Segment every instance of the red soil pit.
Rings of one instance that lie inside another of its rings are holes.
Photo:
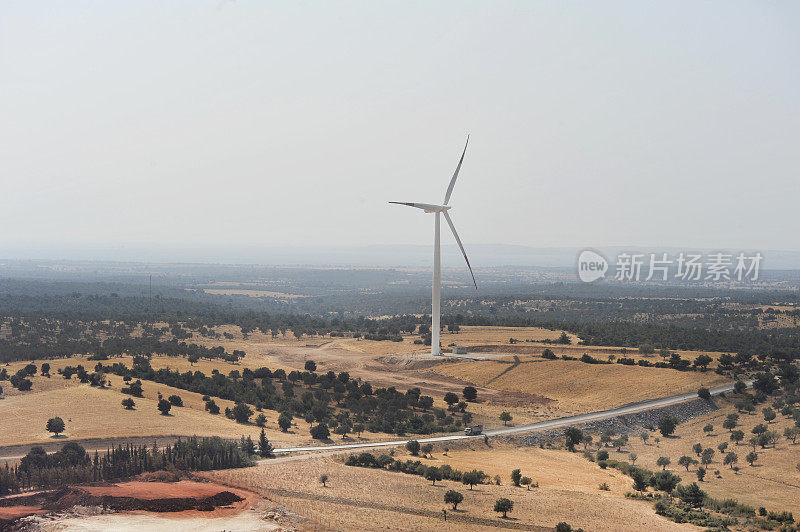
[[[131,497],[144,500],[171,498],[186,498],[190,497],[201,498],[212,496],[224,490],[233,492],[245,498],[246,492],[239,493],[235,490],[215,484],[183,480],[182,481],[165,483],[136,481],[124,482],[103,486],[79,486],[80,489],[96,496]]]
[[[80,486],[79,489],[95,496],[129,497],[141,500],[176,499],[192,498],[199,499],[213,496],[223,491],[228,491],[242,498],[242,501],[234,502],[228,507],[218,507],[211,511],[187,510],[169,513],[174,515],[218,517],[234,514],[251,507],[260,499],[258,495],[247,491],[230,488],[213,483],[198,482],[186,480],[175,482],[151,482],[135,481],[125,482],[104,486]]]
[[[43,514],[48,512],[37,506],[12,506],[10,507],[0,507],[0,520],[11,520],[35,514]]]

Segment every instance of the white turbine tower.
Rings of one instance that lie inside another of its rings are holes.
[[[451,207],[448,204],[462,164],[469,140],[469,135],[464,150],[450,182],[442,205],[420,203],[398,202],[389,202],[393,204],[404,205],[421,209],[426,213],[435,213],[435,225],[432,296],[431,354],[435,356],[440,355],[440,310],[441,288],[440,233],[440,215],[444,216],[464,257],[476,288],[477,284],[464,248],[448,212]]]

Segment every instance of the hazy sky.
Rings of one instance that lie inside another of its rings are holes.
[[[0,248],[64,246],[111,243],[220,245],[430,243],[433,217],[386,201],[441,202],[468,132],[473,136],[452,200],[454,221],[465,243],[511,243],[538,246],[622,245],[800,250],[800,2],[373,2],[136,2],[1,2],[0,7]]]

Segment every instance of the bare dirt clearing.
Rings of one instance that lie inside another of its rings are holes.
[[[242,530],[262,529],[267,530],[275,528],[274,524],[264,523],[256,508],[264,509],[264,504],[259,496],[249,491],[227,487],[212,483],[183,480],[176,482],[151,482],[133,481],[102,485],[82,486],[0,498],[0,517],[10,520],[25,515],[39,515],[20,523],[25,529],[42,530],[101,530],[100,525],[124,530],[147,530],[154,525],[174,527],[181,529],[215,529],[210,527],[223,525]],[[75,511],[92,513],[100,515],[74,515]]]

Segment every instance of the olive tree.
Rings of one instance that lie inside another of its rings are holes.
[[[462,502],[464,497],[461,493],[455,490],[448,490],[444,496],[444,502],[452,505],[452,510],[457,510],[458,504]]]
[[[494,507],[494,512],[500,512],[504,515],[501,517],[506,518],[508,512],[512,511],[514,504],[510,499],[506,498],[501,498],[496,500]]]

